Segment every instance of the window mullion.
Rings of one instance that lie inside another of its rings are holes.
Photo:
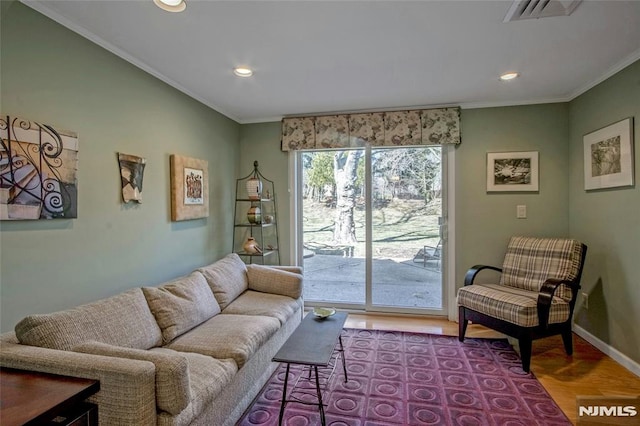
[[[372,217],[373,203],[372,196],[373,192],[372,177],[372,150],[370,146],[366,146],[365,149],[365,231],[365,251],[366,255],[365,266],[365,284],[366,288],[365,295],[366,300],[365,305],[367,310],[371,309],[373,304],[372,299],[372,280],[373,257],[372,240],[373,236]]]

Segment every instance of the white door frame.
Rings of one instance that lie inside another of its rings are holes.
[[[443,237],[443,258],[442,262],[443,274],[442,315],[446,315],[449,320],[457,322],[455,268],[456,264],[455,247],[455,187],[455,146],[447,145],[442,148],[443,163],[443,188],[444,192],[442,233]],[[289,151],[288,161],[289,173],[289,189],[290,227],[290,263],[299,266],[303,266],[303,256],[302,239],[298,238],[299,233],[302,229],[302,217],[300,213],[302,206],[302,171],[298,166],[300,159],[300,151]],[[372,305],[371,296],[371,282],[368,278],[366,283],[367,289],[366,294],[365,309],[372,312],[381,311],[381,308]],[[402,308],[385,307],[384,312],[415,313],[433,315],[425,310],[414,310]],[[371,278],[372,259],[368,252],[365,266],[367,276]],[[369,204],[371,185],[366,185],[366,199]],[[365,162],[366,173],[370,176],[371,168],[370,161]],[[371,232],[367,227],[366,241],[371,241]],[[367,205],[367,222],[371,220],[371,212]],[[367,153],[370,153],[371,148],[367,147]]]

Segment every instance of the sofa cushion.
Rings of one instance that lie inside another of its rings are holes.
[[[475,284],[459,288],[457,299],[458,305],[483,313],[492,317],[497,318],[525,327],[536,327],[539,323],[537,308],[537,302],[538,292],[531,291],[495,284]],[[561,298],[553,296],[549,313],[549,324],[566,322],[569,317],[571,305]]]
[[[183,352],[194,352],[220,359],[231,358],[236,362],[240,369],[246,362],[280,327],[280,322],[276,318],[264,316],[237,315],[219,314],[192,330],[179,337],[165,347]]]
[[[210,265],[196,270],[203,274],[222,310],[237,297],[248,289],[247,272],[245,263],[240,258],[237,254],[233,253]]]
[[[303,286],[303,275],[262,265],[251,264],[247,266],[247,271],[248,285],[249,289],[262,292],[282,295],[297,299],[302,296]]]
[[[136,288],[112,297],[100,300],[63,311],[47,314],[30,315],[22,320],[16,325],[15,330],[18,340],[23,344],[61,350],[68,350],[81,343],[92,340],[113,345],[141,349],[147,349],[162,344],[162,336],[159,328],[143,294],[141,289]]]
[[[200,324],[220,312],[220,307],[217,302],[203,275],[196,271],[187,276],[182,277],[158,287],[143,287],[142,290],[153,314],[162,331],[163,340],[166,344],[178,336]]]
[[[302,300],[276,294],[264,293],[258,291],[248,290],[227,306],[223,312],[225,314],[262,315],[277,318],[283,325],[302,305]]]
[[[188,364],[185,354],[165,349],[140,350],[115,346],[93,341],[75,346],[72,350],[76,352],[122,358],[150,361],[155,365],[156,397],[156,403],[158,408],[173,414],[178,414],[187,407],[191,400]]]

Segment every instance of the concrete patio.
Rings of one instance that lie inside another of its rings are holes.
[[[373,259],[373,284],[372,297],[374,305],[415,308],[442,308],[442,291],[440,266],[438,260],[430,260],[426,263],[421,260],[407,259],[403,260],[385,259]],[[305,289],[304,294],[305,300],[311,302],[338,302],[354,304],[365,304],[365,258],[345,257],[338,255],[325,255],[313,254],[304,258]]]

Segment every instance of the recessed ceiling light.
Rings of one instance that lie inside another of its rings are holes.
[[[512,80],[518,77],[520,73],[516,72],[509,72],[503,74],[499,77],[501,81],[507,81]]]
[[[251,69],[244,67],[238,67],[233,70],[233,71],[236,76],[243,77],[249,77],[253,75],[253,71]]]
[[[154,4],[160,8],[166,11],[173,12],[183,12],[186,8],[186,4],[184,0],[153,0]]]

